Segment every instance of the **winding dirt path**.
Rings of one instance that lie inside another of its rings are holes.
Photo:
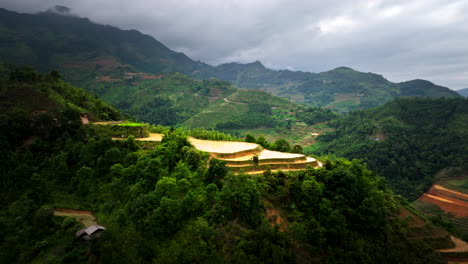
[[[438,250],[440,252],[468,252],[468,243],[460,239],[453,236],[450,236],[451,240],[455,243],[455,247],[454,248]]]

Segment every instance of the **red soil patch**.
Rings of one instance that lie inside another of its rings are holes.
[[[155,75],[144,74],[140,75],[142,77],[140,78],[144,80],[149,79],[161,79],[161,78],[165,76],[163,75]]]
[[[468,264],[468,258],[453,258],[451,257],[446,260],[448,260],[448,264]]]
[[[427,192],[429,193],[438,196],[447,196],[452,197],[463,200],[468,200],[468,194],[449,189],[437,184],[436,184],[431,187],[431,189]]]
[[[465,202],[452,197],[443,196],[439,196],[428,193],[424,193],[419,199],[433,204],[436,205],[442,209],[443,211],[452,213],[453,214],[458,217],[468,217],[468,202]]]
[[[279,227],[279,231],[284,232],[287,228],[289,224],[283,217],[281,217],[280,213],[277,209],[273,208],[266,208],[266,215],[269,221],[272,226],[278,225]]]
[[[418,216],[408,210],[404,208],[401,208],[399,213],[398,216],[400,218],[405,219],[409,217],[411,217],[412,222],[408,224],[412,227],[421,227],[427,224],[427,223]]]
[[[118,79],[113,79],[109,76],[103,76],[99,78],[98,77],[98,81],[103,82],[115,82],[120,80]]]
[[[119,66],[121,65],[119,64],[115,58],[107,56],[103,57],[99,57],[92,61],[91,60],[91,64],[99,65],[106,68],[115,68]]]

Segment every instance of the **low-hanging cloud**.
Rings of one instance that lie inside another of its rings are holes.
[[[215,65],[232,61],[245,63],[259,60],[269,67],[276,69],[287,69],[317,72],[329,70],[341,66],[347,66],[362,71],[379,73],[393,81],[403,81],[418,78],[423,78],[454,89],[468,87],[468,23],[468,1],[427,0],[412,1],[394,0],[357,0],[353,1],[331,0],[312,1],[304,0],[190,0],[168,1],[135,0],[131,1],[115,0],[40,0],[3,0],[0,7],[22,12],[39,12],[56,5],[71,7],[71,14],[89,18],[98,23],[114,25],[124,29],[137,29],[156,38],[172,49],[186,53],[189,57]]]

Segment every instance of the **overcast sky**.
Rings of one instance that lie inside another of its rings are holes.
[[[397,82],[420,78],[457,90],[468,87],[468,0],[457,1],[445,0],[389,0],[385,1],[355,0],[165,0],[2,0],[0,6],[15,11],[32,13],[45,10],[55,5],[62,5],[72,8],[71,12],[99,23],[112,25],[125,29],[136,29],[154,37],[173,50],[183,52],[193,59],[216,65],[227,62],[252,62],[258,60],[269,68],[298,70],[316,72],[326,71],[341,66],[347,66],[360,71],[379,73],[391,81]]]

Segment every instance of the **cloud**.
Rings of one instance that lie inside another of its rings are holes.
[[[262,61],[265,65],[277,69],[286,68],[297,70],[319,72],[342,66],[348,66],[362,71],[382,74],[392,81],[402,81],[418,78],[428,79],[438,84],[457,89],[468,87],[467,66],[468,42],[468,9],[468,1],[422,0],[409,1],[405,0],[322,0],[318,1],[298,0],[199,0],[159,1],[141,0],[126,1],[120,0],[40,0],[3,0],[0,6],[23,12],[43,11],[55,5],[71,7],[71,12],[100,23],[113,25],[126,29],[136,29],[153,36],[174,50],[183,52],[192,58],[215,65],[232,61],[243,62]]]

